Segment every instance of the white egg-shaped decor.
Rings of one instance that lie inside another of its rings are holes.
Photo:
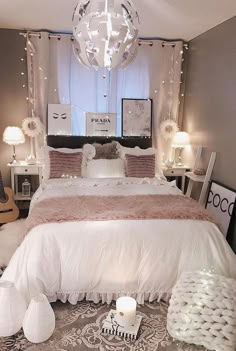
[[[4,280],[0,281],[0,337],[6,337],[11,336],[17,333],[21,329],[23,322],[24,317],[26,310],[26,303],[23,297],[12,282]]]
[[[40,294],[32,298],[28,308],[25,315],[23,322],[23,329],[25,336],[30,342],[35,343],[40,343],[45,341],[50,338],[54,331],[55,327],[55,315],[53,310],[47,298],[44,294]]]

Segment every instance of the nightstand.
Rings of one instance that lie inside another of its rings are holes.
[[[168,178],[168,177],[172,177],[176,178],[181,177],[181,189],[184,194],[185,186],[185,172],[191,169],[187,166],[183,165],[184,166],[174,166],[170,168],[164,167],[163,170],[164,175]]]
[[[29,201],[31,200],[34,193],[35,192],[42,181],[42,168],[44,166],[40,163],[38,163],[30,165],[26,162],[24,161],[18,161],[17,163],[13,164],[8,164],[11,170],[11,185],[13,192],[14,196],[14,200],[19,201]],[[23,196],[21,190],[21,186],[22,180],[23,182],[25,178],[29,179],[31,184],[31,192],[30,196]]]

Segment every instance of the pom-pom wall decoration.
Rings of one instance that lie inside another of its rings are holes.
[[[160,125],[160,132],[161,136],[166,140],[170,140],[173,139],[174,136],[178,130],[178,128],[177,124],[174,120],[170,119],[165,119],[167,120],[163,120]]]

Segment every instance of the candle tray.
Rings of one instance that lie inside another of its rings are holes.
[[[110,310],[109,314],[103,322],[102,327],[102,332],[105,334],[115,335],[131,339],[132,340],[136,340],[138,335],[139,328],[140,328],[142,316],[136,315],[136,320],[134,325],[126,327],[119,325],[116,319],[117,311],[115,310]]]

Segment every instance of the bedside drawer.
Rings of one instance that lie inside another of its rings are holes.
[[[175,171],[170,169],[164,171],[165,176],[174,176],[175,175]]]
[[[18,175],[28,175],[26,174],[33,175],[37,175],[39,174],[39,170],[37,166],[29,166],[31,167],[25,166],[21,166],[19,167],[15,167],[14,173]]]
[[[168,177],[169,176],[177,177],[179,176],[183,176],[186,171],[186,169],[168,168],[170,169],[165,169],[164,171],[164,175]]]

